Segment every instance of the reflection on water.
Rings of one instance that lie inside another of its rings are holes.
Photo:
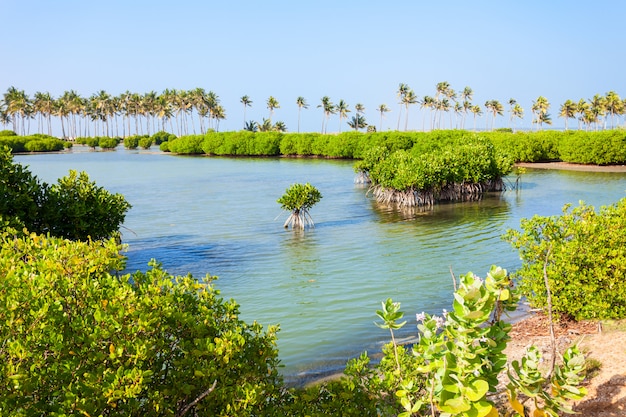
[[[518,254],[500,237],[509,228],[518,228],[521,218],[537,215],[558,215],[565,203],[583,200],[596,206],[611,204],[626,195],[626,175],[527,169],[521,180],[521,189],[487,196],[476,202],[439,204],[429,211],[401,211],[379,206],[366,194],[367,188],[354,184],[353,162],[303,159],[178,157],[159,153],[119,149],[115,152],[78,152],[56,155],[16,155],[15,161],[28,165],[33,173],[49,183],[73,170],[87,171],[91,179],[111,191],[124,194],[133,207],[127,215],[123,237],[129,245],[128,270],[146,269],[149,259],[157,258],[171,274],[218,275],[216,286],[225,298],[234,298],[241,306],[242,319],[267,324],[280,324],[279,347],[287,381],[342,369],[347,359],[365,350],[376,352],[389,334],[373,325],[381,302],[389,297],[401,302],[409,322],[401,336],[410,336],[415,329],[414,314],[423,311],[437,313],[450,306],[452,286],[450,270],[457,275],[472,271],[483,277],[493,263],[511,270],[519,266]],[[321,191],[323,199],[310,211],[316,226],[304,232],[283,229],[285,215],[276,201],[293,182],[310,182]]]

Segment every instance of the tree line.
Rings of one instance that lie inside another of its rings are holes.
[[[227,118],[226,110],[215,92],[199,88],[191,90],[166,89],[160,94],[154,91],[140,93],[127,91],[116,96],[103,90],[84,98],[72,89],[55,98],[49,92],[37,92],[31,97],[24,91],[12,86],[6,90],[0,103],[0,123],[21,135],[28,135],[34,127],[37,133],[53,134],[53,119],[61,124],[62,138],[97,136],[122,137],[155,133],[160,130],[181,136],[219,130],[220,121]],[[420,97],[406,83],[400,83],[396,92],[398,108],[396,130],[408,130],[410,109],[418,105],[422,113],[422,130],[451,129],[469,129],[478,130],[478,118],[485,116],[485,130],[493,130],[497,118],[508,114],[508,125],[513,128],[516,121],[524,118],[525,110],[513,97],[504,104],[497,100],[488,100],[482,105],[473,102],[474,91],[468,86],[457,92],[447,81],[436,83],[434,94]],[[569,118],[577,121],[578,130],[614,128],[626,113],[626,99],[622,99],[614,90],[602,95],[597,93],[592,99],[567,100],[559,106],[558,117],[565,120],[565,130],[569,129]],[[365,106],[359,102],[354,105],[354,114],[348,103],[342,99],[334,103],[329,96],[323,96],[316,108],[323,110],[320,133],[327,133],[331,116],[338,116],[338,130],[341,134],[343,122],[356,131],[366,129],[370,131],[382,130],[386,114],[392,111],[386,103],[375,107],[377,122],[369,123],[365,117]],[[264,103],[269,115],[260,121],[247,120],[246,110],[255,104],[250,96],[244,95],[239,100],[243,107],[243,131],[288,131],[284,121],[273,121],[274,111],[280,108],[280,100],[270,95]],[[551,105],[547,98],[540,96],[531,103],[532,123],[537,130],[552,124]],[[294,102],[298,109],[297,132],[300,132],[302,110],[311,107],[304,97],[298,96]]]

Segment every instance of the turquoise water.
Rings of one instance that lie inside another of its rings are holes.
[[[413,334],[416,312],[438,313],[450,305],[452,286],[450,268],[457,275],[471,271],[483,277],[493,263],[514,271],[520,263],[516,252],[499,237],[509,228],[519,228],[520,218],[560,214],[563,204],[582,200],[597,207],[613,203],[626,195],[626,174],[536,170],[529,169],[523,178],[521,190],[488,196],[477,202],[439,205],[429,212],[406,213],[377,207],[362,186],[354,184],[353,162],[316,159],[280,159],[184,157],[146,151],[131,151],[120,148],[112,152],[94,152],[78,149],[62,154],[19,155],[14,158],[46,182],[54,182],[70,170],[86,171],[92,180],[110,191],[122,193],[132,205],[123,228],[123,241],[128,244],[128,270],[145,269],[150,258],[156,258],[172,274],[218,275],[216,286],[225,298],[234,298],[240,305],[243,320],[280,325],[278,346],[286,380],[309,378],[342,369],[347,359],[365,350],[376,353],[389,334],[373,325],[380,302],[389,297],[401,302],[408,321],[404,335]],[[286,216],[275,201],[295,182],[309,182],[320,190],[324,198],[310,211],[316,227],[300,233],[282,228]]]

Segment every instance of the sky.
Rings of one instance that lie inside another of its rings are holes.
[[[353,116],[355,103],[364,104],[366,121],[380,129],[379,104],[386,104],[391,110],[382,122],[383,130],[396,129],[400,110],[397,95],[399,83],[408,84],[419,98],[435,95],[435,84],[445,81],[459,93],[468,85],[474,92],[473,103],[482,106],[488,100],[499,100],[508,111],[508,100],[514,98],[525,110],[525,119],[515,122],[516,128],[531,128],[531,103],[540,96],[548,98],[554,128],[563,127],[563,119],[558,117],[559,107],[566,100],[590,99],[595,95],[613,91],[626,98],[626,31],[624,23],[626,4],[623,0],[574,1],[558,0],[493,1],[419,0],[362,1],[301,0],[297,1],[127,0],[88,1],[80,0],[0,0],[2,39],[0,73],[0,94],[13,86],[32,96],[37,92],[50,92],[55,98],[72,89],[85,98],[103,90],[114,96],[127,91],[143,93],[168,89],[191,90],[199,87],[217,93],[228,117],[220,123],[220,130],[239,130],[243,125],[242,95],[249,95],[253,105],[246,110],[246,119],[259,121],[270,116],[265,102],[271,95],[280,102],[271,120],[284,122],[290,131],[297,131],[297,96],[303,96],[310,106],[301,113],[301,131],[320,131],[324,114],[318,106],[323,96],[348,102]],[[418,105],[410,107],[408,129],[422,130],[424,116]],[[348,130],[345,119],[341,127],[337,115],[328,121],[328,131]],[[496,127],[509,127],[509,115],[496,119]],[[477,127],[485,129],[487,122],[483,116]],[[405,113],[402,109],[400,127],[404,129]]]

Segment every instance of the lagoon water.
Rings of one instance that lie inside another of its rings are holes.
[[[488,196],[477,202],[437,205],[431,212],[405,213],[379,207],[361,186],[354,183],[353,161],[314,159],[186,157],[160,153],[156,147],[149,151],[119,149],[106,152],[89,151],[79,146],[64,154],[15,155],[15,161],[23,164],[42,180],[52,184],[71,170],[86,171],[92,180],[109,191],[123,194],[132,205],[123,228],[123,241],[129,245],[127,271],[145,270],[150,259],[155,257],[172,275],[192,274],[201,279],[207,274],[220,277],[215,284],[225,298],[234,298],[239,304],[243,320],[280,325],[278,345],[286,381],[305,380],[343,369],[346,360],[366,350],[375,354],[388,339],[388,333],[375,326],[375,311],[388,296],[401,303],[408,322],[401,336],[414,335],[416,312],[439,313],[450,306],[452,289],[451,270],[457,275],[471,271],[483,277],[494,263],[512,271],[521,265],[517,253],[500,236],[509,228],[519,228],[520,219],[540,215],[560,215],[564,203],[578,204],[580,199],[597,207],[613,203],[626,196],[626,174],[527,169],[521,180],[521,189]],[[323,199],[310,211],[316,226],[303,232],[283,229],[286,216],[275,201],[295,182],[309,182],[321,191]]]

